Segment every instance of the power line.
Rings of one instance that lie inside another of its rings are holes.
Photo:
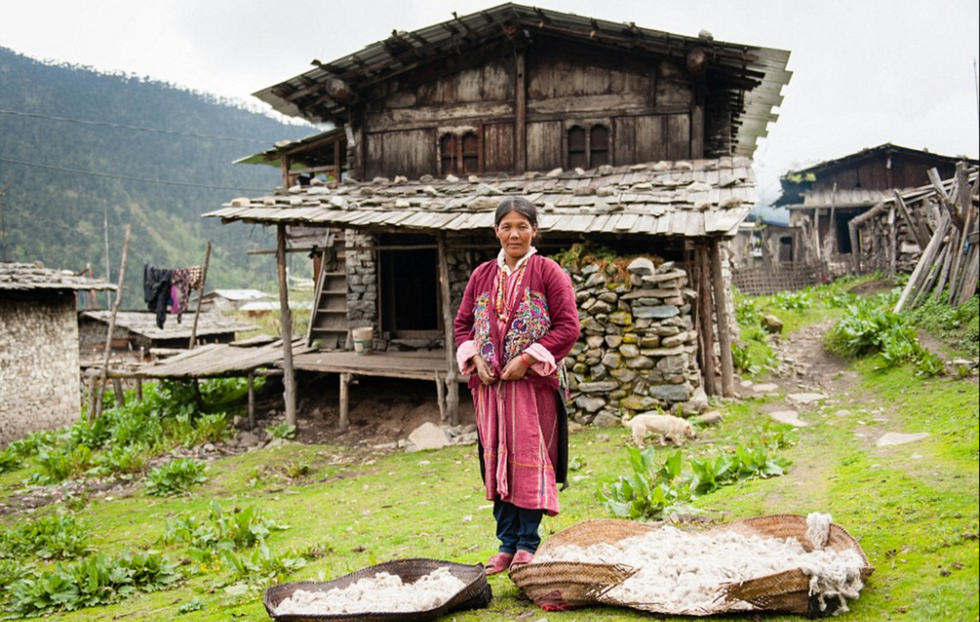
[[[131,125],[111,122],[65,117],[12,110],[0,109],[0,114],[20,117],[76,123],[86,125],[101,126],[122,129],[158,133],[205,139],[226,140],[254,143],[261,142],[262,139],[220,135],[212,135],[190,132]]]
[[[77,169],[47,165],[0,156],[0,161],[36,168],[101,177],[167,185],[213,189],[244,191],[266,193],[268,189],[247,188],[211,185],[191,182],[146,178],[131,176],[98,172],[89,170]]]

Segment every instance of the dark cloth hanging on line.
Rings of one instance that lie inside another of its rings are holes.
[[[144,270],[144,298],[149,310],[154,311],[156,315],[156,324],[161,330],[165,323],[167,308],[170,301],[172,275],[173,270],[158,268],[145,263]]]

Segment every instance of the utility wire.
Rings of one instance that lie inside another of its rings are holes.
[[[0,161],[36,168],[108,178],[176,186],[211,189],[244,191],[266,193],[270,192],[268,188],[264,189],[233,187],[203,184],[191,182],[146,178],[116,174],[104,173],[88,170],[70,168],[47,165],[0,156]]]
[[[100,126],[131,130],[183,136],[205,139],[226,140],[254,143],[261,142],[263,139],[221,135],[213,135],[182,131],[130,125],[104,121],[99,121],[58,116],[4,109],[0,109],[0,114],[19,117],[75,123],[85,125]]]

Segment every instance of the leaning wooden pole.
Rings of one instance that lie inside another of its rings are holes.
[[[286,224],[278,224],[277,229],[277,268],[281,315],[280,324],[283,352],[283,376],[286,423],[295,427],[297,423],[296,410],[296,392],[292,350],[291,317],[288,299],[288,287],[286,267]]]
[[[731,336],[729,328],[729,319],[727,310],[725,286],[722,274],[720,243],[719,239],[712,239],[710,249],[711,275],[714,292],[714,304],[720,353],[722,394],[726,397],[734,397],[734,377],[733,360],[731,348]]]
[[[191,336],[189,342],[188,349],[193,349],[196,344],[196,337],[200,312],[205,289],[206,280],[209,264],[209,260],[211,249],[211,240],[207,242],[201,278],[198,291],[198,297],[193,320]]]
[[[122,295],[130,236],[130,226],[126,224],[121,260],[119,278],[116,294],[109,320],[102,367],[98,381],[94,384],[93,391],[96,396],[94,413],[90,409],[89,416],[90,422],[102,414],[102,393],[107,379],[108,367],[111,350],[111,345],[115,322]]]
[[[699,323],[699,332],[702,354],[702,370],[705,391],[709,395],[716,395],[720,393],[716,382],[714,352],[714,337],[712,311],[712,291],[709,252],[705,245],[698,243],[695,247],[695,262],[698,274],[698,290],[697,312]]]
[[[459,425],[459,386],[455,354],[454,319],[452,312],[448,264],[446,235],[440,231],[437,236],[438,264],[438,276],[440,288],[446,359],[447,372],[445,380],[447,389],[446,394],[446,412],[451,426]]]

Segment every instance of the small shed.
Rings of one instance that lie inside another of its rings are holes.
[[[893,198],[896,190],[905,193],[930,183],[927,172],[934,167],[941,179],[953,177],[956,162],[965,158],[940,155],[926,150],[918,150],[887,143],[806,168],[788,172],[781,178],[782,196],[774,203],[774,207],[787,207],[790,213],[790,224],[793,234],[793,261],[798,263],[831,262],[846,270],[853,249],[848,223],[883,202]],[[969,164],[976,165],[977,160],[969,160]]]
[[[193,326],[193,316],[189,315],[180,323],[170,317],[162,329],[157,327],[154,312],[119,311],[116,317],[112,342],[113,351],[117,353],[148,352],[152,349],[187,349]],[[235,340],[236,332],[256,329],[254,325],[239,321],[217,312],[200,313],[196,333],[198,343],[229,343]],[[108,311],[84,311],[78,317],[78,334],[83,356],[91,356],[100,352],[104,348],[106,331],[112,314]]]
[[[72,423],[80,417],[79,341],[76,314],[76,291],[114,290],[115,286],[106,282],[79,276],[72,272],[45,268],[41,263],[21,263],[1,262],[0,267],[0,445],[37,430],[53,428]]]

